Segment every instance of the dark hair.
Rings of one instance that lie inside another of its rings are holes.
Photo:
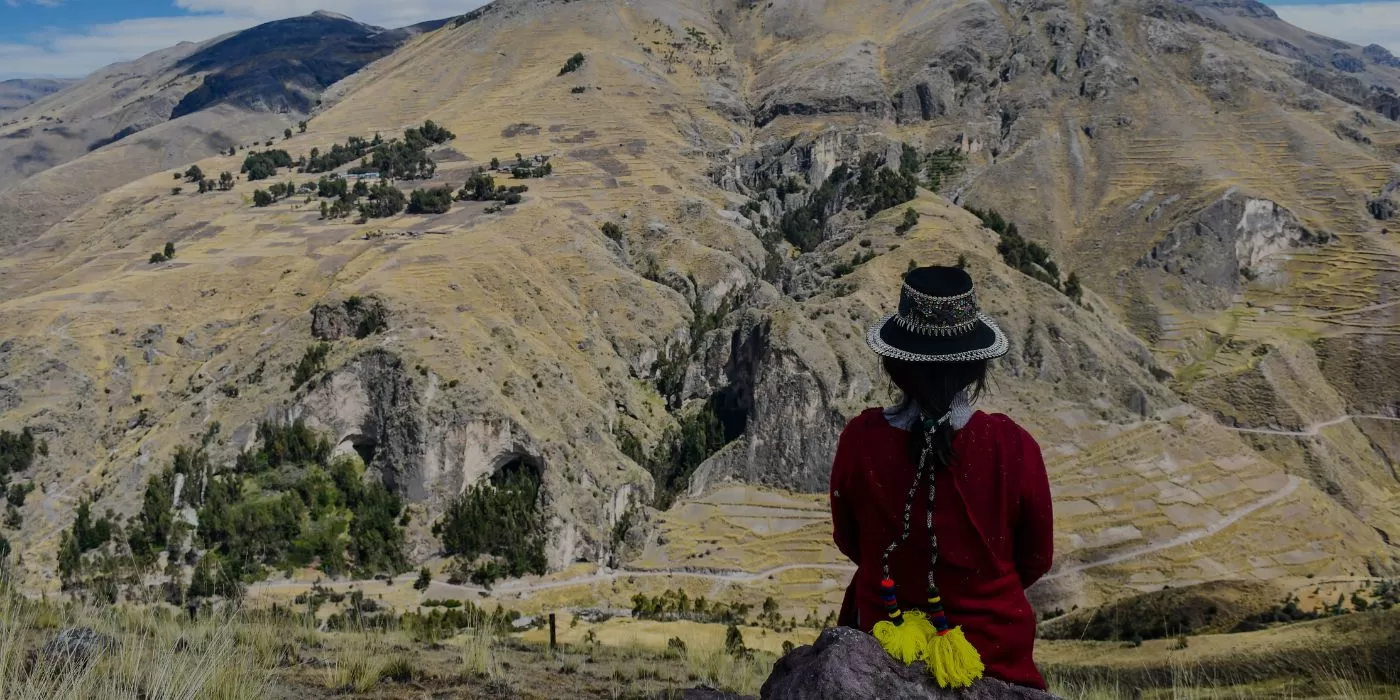
[[[939,419],[949,412],[955,397],[960,391],[969,390],[969,400],[974,400],[984,392],[987,380],[989,360],[946,363],[905,361],[886,357],[883,361],[883,369],[902,394],[905,407],[911,402],[917,405],[923,418]],[[926,444],[931,444],[933,467],[939,468],[951,465],[954,460],[953,443],[954,427],[948,423],[940,423],[930,439],[919,425],[915,425],[909,438],[908,451],[916,465]]]

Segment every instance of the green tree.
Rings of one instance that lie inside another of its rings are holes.
[[[1080,280],[1075,272],[1071,272],[1066,281],[1064,287],[1064,294],[1076,303],[1082,303],[1082,298],[1083,292]]]
[[[261,189],[256,189],[253,195],[254,207],[266,207],[271,205],[274,201],[273,196],[266,191]]]
[[[902,220],[895,230],[902,235],[913,229],[919,223],[919,216],[916,210],[911,207],[906,209]]]
[[[292,138],[292,132],[291,128],[286,128],[284,131],[284,140]]]
[[[161,253],[157,252],[152,254],[148,260],[148,264],[157,264],[165,262],[166,260],[165,256]]]
[[[235,179],[234,175],[231,172],[225,171],[220,174],[219,186],[221,190],[226,191],[230,190],[234,187]]]
[[[166,242],[164,246],[163,253],[164,257],[168,260],[175,257],[176,248],[173,242]]]
[[[203,180],[205,177],[202,170],[196,165],[192,165],[184,174],[184,178],[190,182],[197,182]]]
[[[492,170],[498,170],[501,165],[499,158],[493,157],[490,162],[490,166]]]
[[[737,659],[745,658],[750,654],[745,644],[742,634],[737,625],[731,624],[726,628],[725,649],[727,653]]]
[[[425,566],[420,569],[419,574],[413,586],[414,589],[420,591],[425,591],[430,586],[432,578],[431,573],[428,568]]]
[[[561,69],[559,75],[563,75],[577,71],[585,63],[586,59],[585,55],[581,52],[575,54],[569,58]]]
[[[299,133],[305,133],[308,127],[308,123],[305,121],[300,121],[298,124],[298,129]]]

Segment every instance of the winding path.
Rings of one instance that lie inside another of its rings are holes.
[[[1238,509],[1202,529],[1184,533],[1170,539],[1122,551],[1102,559],[1063,567],[1052,571],[1043,578],[1049,580],[1095,568],[1119,563],[1145,555],[1191,543],[1218,533],[1257,511],[1281,501],[1294,493],[1303,482],[1301,478],[1289,475],[1287,484],[1276,492]]]
[[[1293,437],[1314,437],[1319,435],[1322,429],[1333,426],[1353,420],[1360,419],[1400,422],[1400,417],[1377,415],[1347,415],[1338,418],[1313,424],[1301,431],[1290,431],[1256,428],[1243,428],[1228,426],[1222,426],[1229,430],[1242,433],[1275,435]]]

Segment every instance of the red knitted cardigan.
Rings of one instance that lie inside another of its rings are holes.
[[[1037,620],[1023,591],[1050,569],[1053,550],[1053,517],[1048,479],[1040,448],[1031,436],[1007,416],[978,412],[954,435],[955,464],[936,471],[934,527],[940,550],[935,575],[951,623],[960,626],[984,659],[987,675],[1016,684],[1044,690],[1045,682],[1031,659]],[[872,408],[850,421],[841,435],[831,474],[830,496],[836,546],[859,567],[852,580],[839,617],[840,624],[868,631],[887,616],[879,599],[882,551],[901,533],[901,516],[916,467],[906,448],[910,433],[890,425],[881,408]],[[922,485],[916,494],[910,536],[889,558],[901,609],[916,609],[924,604],[931,557],[926,525],[927,487]]]

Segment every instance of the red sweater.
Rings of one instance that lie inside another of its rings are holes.
[[[935,575],[951,624],[958,625],[981,654],[988,675],[1015,684],[1041,689],[1046,685],[1031,659],[1037,622],[1024,590],[1051,568],[1053,519],[1048,479],[1040,449],[1031,436],[1008,417],[977,412],[954,437],[955,464],[936,473],[934,526],[941,551]],[[887,616],[879,600],[882,551],[901,534],[903,508],[917,467],[907,453],[908,432],[890,425],[880,408],[867,410],[849,423],[841,435],[831,474],[831,502],[836,546],[858,566],[840,612],[840,624],[868,631]],[[927,576],[931,558],[926,524],[927,486],[920,486],[912,512],[910,537],[889,558],[901,609],[916,609],[925,604]]]

